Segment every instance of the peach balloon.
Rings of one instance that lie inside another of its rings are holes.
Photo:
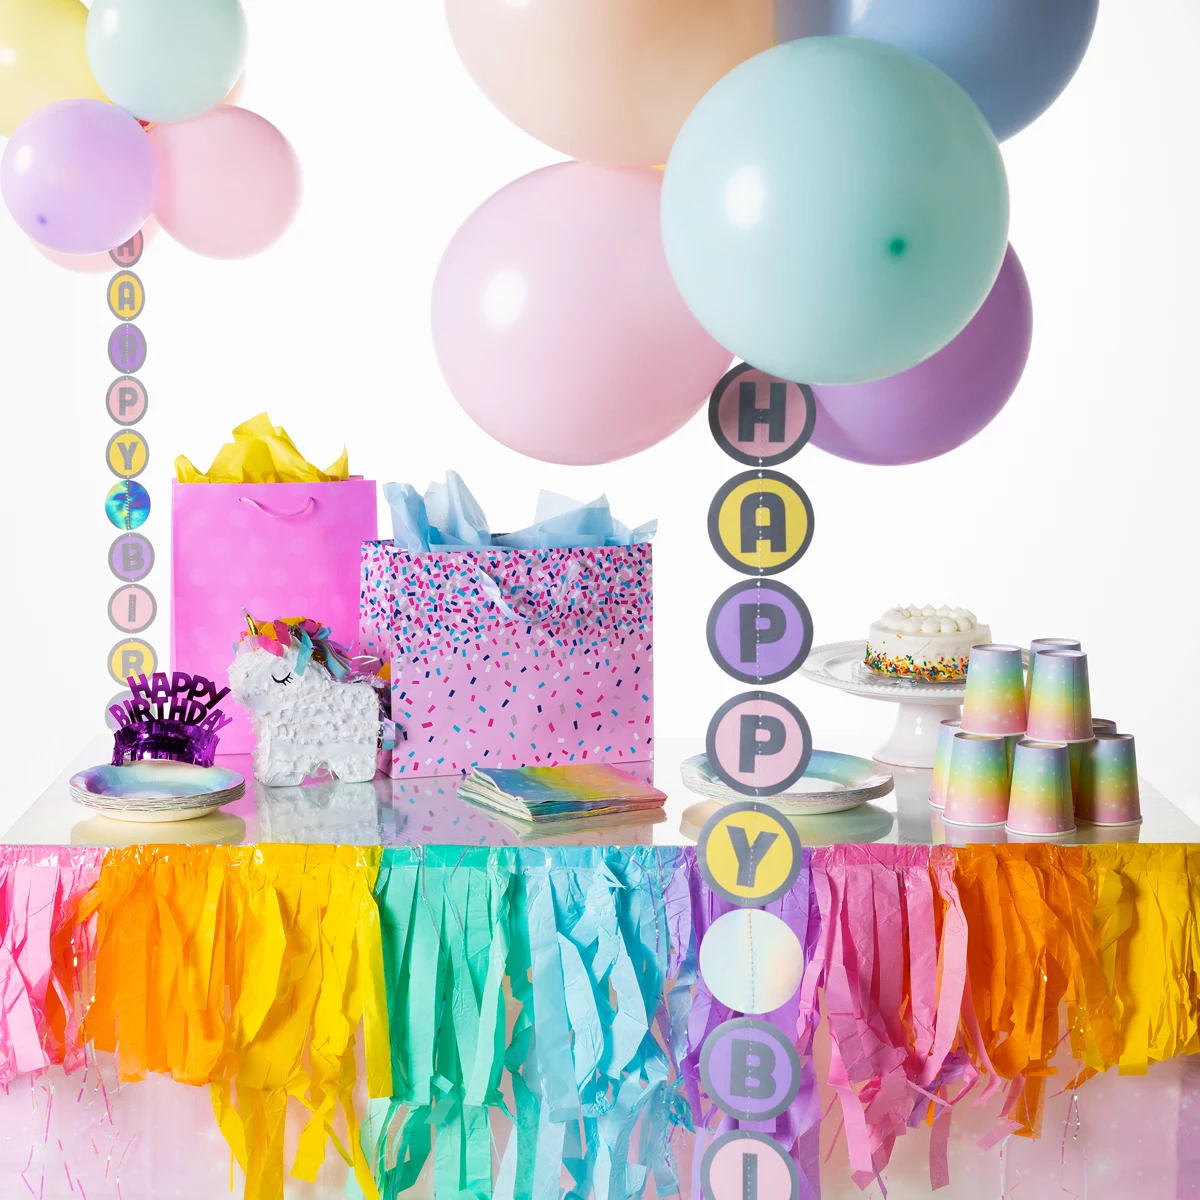
[[[644,450],[671,434],[697,412],[733,358],[706,333],[684,304],[667,267],[659,225],[662,174],[646,168],[622,169],[572,162],[540,169],[504,187],[471,215],[450,241],[437,271],[432,296],[433,341],[441,371],[459,404],[488,434],[513,449],[539,460],[570,465],[605,463]]]
[[[655,165],[664,163],[683,122],[706,91],[735,66],[771,45],[772,7],[770,0],[446,0],[447,17],[454,43],[470,75],[490,100],[513,122],[543,142],[576,159],[615,165]]]

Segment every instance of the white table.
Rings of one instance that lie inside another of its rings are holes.
[[[189,822],[141,825],[99,818],[71,799],[67,783],[74,773],[109,760],[112,740],[103,735],[91,741],[3,837],[5,842],[19,844],[112,846],[143,843],[238,844],[260,842],[296,842],[383,845],[430,844],[519,844],[521,840],[509,829],[456,797],[457,777],[395,780],[381,777],[371,783],[347,784],[331,781],[301,788],[267,788],[253,782],[249,756],[218,756],[218,764],[241,772],[247,779],[247,795],[216,814]],[[996,842],[1006,840],[1003,829],[970,830],[945,826],[929,804],[930,770],[890,766],[897,786],[891,795],[841,814],[794,819],[803,844],[815,846],[844,842],[875,842],[916,844]],[[689,844],[716,804],[686,791],[680,780],[679,763],[703,748],[698,739],[662,739],[657,746],[654,782],[669,795],[664,820],[652,825],[588,829],[582,834],[555,834],[537,841],[560,844]],[[1144,821],[1140,827],[1113,829],[1081,825],[1065,844],[1103,841],[1200,842],[1200,827],[1143,778],[1141,792]]]

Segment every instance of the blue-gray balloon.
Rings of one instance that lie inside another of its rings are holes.
[[[1087,49],[1096,20],[1098,0],[775,0],[776,41],[831,34],[868,38],[895,45],[923,57],[950,75],[973,99],[988,120],[998,140],[1004,140],[1029,125],[1051,105],[1073,77]]]

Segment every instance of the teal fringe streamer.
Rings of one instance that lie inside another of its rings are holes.
[[[685,1041],[679,997],[688,988],[689,948],[674,944],[691,923],[666,910],[669,884],[680,863],[679,852],[648,847],[471,848],[430,846],[385,849],[376,891],[381,914],[392,1050],[393,1096],[382,1119],[364,1128],[383,1200],[392,1200],[416,1182],[432,1153],[438,1200],[583,1200],[633,1200],[652,1176],[659,1196],[678,1191],[678,1176],[670,1145],[673,1126],[691,1127],[690,1109],[681,1092],[678,1063]],[[504,1153],[493,1156],[490,1110],[501,1109],[513,1123]],[[506,1029],[506,977],[518,1009],[511,1032]]]

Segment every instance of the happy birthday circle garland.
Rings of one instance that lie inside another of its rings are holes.
[[[106,517],[119,532],[107,551],[109,568],[120,584],[108,599],[107,618],[122,636],[109,651],[106,670],[115,682],[124,684],[131,676],[153,675],[159,660],[153,645],[142,636],[157,617],[157,600],[144,582],[156,562],[153,546],[141,530],[151,512],[151,498],[145,486],[137,480],[149,465],[150,450],[141,423],[148,409],[148,391],[139,376],[148,355],[144,332],[134,323],[143,313],[147,295],[140,277],[131,269],[140,262],[146,244],[141,231],[109,253],[119,270],[109,281],[105,292],[108,310],[119,323],[109,336],[107,347],[110,364],[119,374],[106,388],[105,404],[108,415],[118,428],[108,439],[104,459],[117,480],[105,496]],[[112,705],[121,703],[122,692],[106,703],[106,719],[113,728]]]
[[[788,677],[801,666],[812,644],[812,618],[801,596],[773,578],[795,564],[809,548],[815,521],[809,497],[793,479],[772,467],[793,457],[810,440],[815,422],[815,401],[808,386],[778,379],[743,362],[726,374],[711,394],[708,422],[715,441],[732,459],[754,466],[723,483],[715,494],[708,513],[709,540],[721,560],[749,578],[726,589],[712,607],[707,626],[708,647],[715,661],[729,676],[758,686],[723,703],[710,721],[706,741],[707,756],[714,772],[733,790],[753,797],[781,794],[803,775],[811,756],[811,731],[801,711],[787,699],[761,687]]]

